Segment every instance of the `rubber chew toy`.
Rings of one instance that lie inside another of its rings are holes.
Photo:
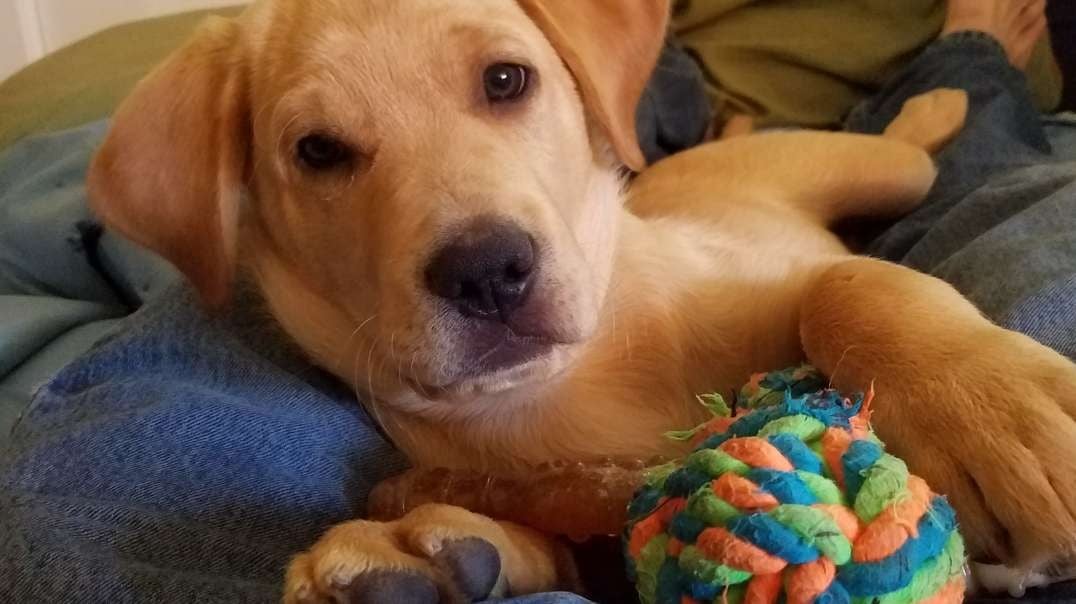
[[[396,520],[415,508],[426,503],[449,504],[498,519],[511,521],[549,533],[580,541],[599,535],[613,536],[621,534],[627,521],[627,506],[634,493],[644,481],[645,462],[610,462],[600,464],[565,463],[544,465],[520,478],[503,477],[468,471],[439,469],[410,471],[379,484],[371,494],[368,515],[372,520]]]
[[[720,397],[707,397],[716,419],[683,436],[697,443],[695,451],[683,460],[652,473],[631,504],[626,532],[628,565],[644,604],[683,604],[701,602],[809,604],[867,602],[877,604],[923,602],[938,604],[963,601],[965,589],[965,556],[953,509],[918,477],[909,474],[904,462],[886,453],[868,427],[870,395],[848,399],[833,390],[821,389],[821,377],[807,368],[755,377],[740,395],[752,411],[734,418]]]

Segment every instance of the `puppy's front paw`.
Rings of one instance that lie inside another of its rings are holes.
[[[979,560],[999,561],[1026,573],[1040,572],[1057,576],[1071,575],[1076,557],[1076,366],[1067,359],[1023,336],[999,329],[968,345],[964,358],[951,358],[949,363],[927,378],[930,386],[909,389],[915,400],[893,401],[908,406],[905,410],[890,409],[877,418],[881,432],[896,453],[906,458],[912,470],[929,480],[937,490],[950,496],[957,512],[972,555]]]
[[[356,521],[340,525],[328,531],[314,547],[294,559],[287,573],[284,595],[285,604],[353,603],[358,604],[453,604],[474,602],[507,595],[510,589],[518,593],[552,587],[556,580],[553,543],[525,529],[503,526],[490,519],[451,506],[427,505],[417,509],[400,521],[388,523]]]

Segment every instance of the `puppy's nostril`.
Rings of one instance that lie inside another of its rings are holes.
[[[459,311],[466,316],[482,318],[498,318],[504,322],[524,302],[536,264],[536,256],[533,240],[525,231],[509,223],[484,219],[475,222],[454,241],[438,252],[426,271],[427,285],[432,293],[455,304]]]
[[[518,259],[507,266],[505,273],[505,277],[509,282],[518,283],[526,280],[532,271],[533,267],[533,257],[525,259]]]
[[[518,282],[522,280],[526,277],[526,273],[514,265],[509,267],[505,274],[506,280],[510,282]]]
[[[478,284],[473,282],[465,282],[453,288],[453,292],[457,292],[455,296],[450,295],[445,297],[454,298],[478,298],[482,296],[482,292]]]

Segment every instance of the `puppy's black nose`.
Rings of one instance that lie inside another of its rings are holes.
[[[520,307],[527,296],[536,261],[534,242],[526,232],[511,223],[491,220],[480,220],[473,223],[452,242],[437,252],[426,271],[427,286],[433,294],[453,303],[464,316],[507,322],[512,313]]]

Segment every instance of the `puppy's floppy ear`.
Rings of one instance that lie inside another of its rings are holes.
[[[192,40],[144,79],[118,109],[111,130],[93,162],[87,180],[92,207],[109,227],[166,257],[184,273],[211,307],[224,304],[229,298],[235,270],[239,206],[246,170],[250,136],[249,129],[247,75],[238,23],[217,17],[203,24]]]
[[[545,34],[575,76],[588,109],[608,136],[620,160],[630,168],[639,171],[647,165],[639,146],[636,130],[636,112],[638,104],[659,56],[665,37],[670,9],[670,0],[518,0],[519,4]]]

